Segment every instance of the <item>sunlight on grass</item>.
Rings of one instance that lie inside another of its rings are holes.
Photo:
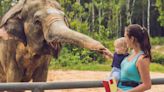
[[[160,72],[164,73],[164,65],[157,64],[155,63],[151,63],[150,66],[150,71],[155,72]]]
[[[108,64],[76,64],[78,65],[70,66],[63,67],[59,65],[52,65],[48,68],[51,69],[56,69],[69,70],[84,70],[97,71],[107,71],[111,70],[111,68],[110,64],[106,65]]]
[[[80,64],[82,65],[78,65],[71,68],[73,69],[84,70],[99,71],[109,71],[111,69],[110,65],[97,64],[93,65],[93,64],[86,65]]]
[[[92,63],[88,64],[78,64],[76,65],[63,67],[57,64],[57,65],[52,64],[54,65],[50,65],[49,69],[53,69],[58,70],[58,69],[67,70],[83,70],[98,71],[110,71],[111,69],[111,63],[101,64],[95,64]],[[153,63],[151,63],[150,66],[150,71],[153,72],[159,72],[164,73],[164,65]]]
[[[164,54],[164,45],[160,45],[158,46],[154,46],[153,45],[152,52],[157,52],[163,54]]]

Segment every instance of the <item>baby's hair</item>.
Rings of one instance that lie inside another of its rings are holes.
[[[118,43],[122,44],[123,47],[127,48],[126,42],[124,37],[123,37],[116,39],[114,42],[114,44]]]

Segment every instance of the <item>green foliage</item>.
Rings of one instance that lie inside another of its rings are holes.
[[[164,73],[164,65],[157,64],[155,63],[151,63],[150,66],[150,71],[156,72],[160,72]]]
[[[8,10],[10,10],[8,9],[18,1],[16,0],[0,0],[0,16],[1,16]]]
[[[158,52],[153,52],[152,55],[152,62],[155,63],[161,64],[164,65],[164,54],[162,54]]]
[[[163,45],[164,43],[164,37],[154,37],[152,38],[151,36],[150,41],[152,45]]]
[[[80,63],[79,60],[80,56],[79,58],[78,52],[77,54],[70,53],[72,52],[70,51],[65,48],[64,47],[60,54],[60,56],[57,60],[53,60],[53,63],[58,64],[59,64],[63,67],[72,66],[77,64]]]
[[[118,17],[119,17],[118,15],[120,11],[119,4],[121,3],[114,1],[116,0],[112,0],[112,2],[110,2],[107,0],[100,0],[84,1],[78,2],[76,1],[58,0],[61,4],[64,9],[65,12],[68,17],[69,23],[70,23],[70,27],[75,30],[86,34],[94,38],[95,39],[99,40],[100,39],[106,39],[112,36],[109,35],[119,35],[120,37],[120,34],[117,34],[118,30]],[[116,25],[113,25],[114,24]]]
[[[89,50],[80,48],[75,46],[69,45],[65,45],[62,50],[58,59],[52,59],[51,65],[50,68],[55,69],[61,68],[62,66],[62,69],[77,69],[84,70],[89,68],[89,66],[93,68],[92,69],[98,68],[102,66],[106,67],[106,68],[100,70],[107,70],[107,67],[103,65],[104,64],[106,64],[106,62],[111,62],[111,60],[108,61],[103,58],[101,54],[96,52],[90,51]],[[113,44],[113,40],[102,40],[102,43],[108,48],[113,51],[114,51]],[[89,65],[94,65],[93,67]],[[108,69],[110,69],[109,66],[108,67]],[[77,67],[80,66],[82,67]]]
[[[162,0],[156,0],[156,5],[158,8],[158,12],[159,10],[160,15],[158,19],[159,23],[160,21],[161,26],[164,26],[164,1]]]
[[[53,61],[55,64],[59,64],[63,67],[72,66],[79,64],[86,64],[90,63],[95,62],[100,64],[105,62],[104,58],[98,53],[93,52],[86,49],[78,48],[75,46],[68,46],[70,45],[66,46],[67,47],[63,48],[60,54],[60,56],[57,60],[53,60]]]

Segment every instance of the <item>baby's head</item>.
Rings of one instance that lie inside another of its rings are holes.
[[[128,50],[126,42],[124,37],[123,37],[116,39],[114,42],[115,52],[118,54],[126,54]]]

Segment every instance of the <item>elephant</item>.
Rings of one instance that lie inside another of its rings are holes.
[[[49,65],[52,57],[57,58],[64,43],[65,44],[71,44],[76,45],[80,47],[95,51],[100,52],[105,49],[105,46],[104,46],[98,41],[84,34],[78,32],[69,28],[68,25],[67,19],[64,14],[59,3],[57,1],[53,0],[20,0],[2,17],[0,27],[0,82],[30,82],[28,81],[37,82],[46,82],[47,78],[48,69],[48,65]]]

